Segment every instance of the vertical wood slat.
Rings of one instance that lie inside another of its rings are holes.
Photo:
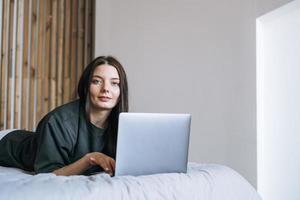
[[[72,37],[71,32],[71,22],[72,10],[71,0],[66,0],[65,7],[65,15],[66,13],[65,20],[65,27],[66,29],[64,33],[65,33],[65,37],[64,35],[65,40],[64,53],[65,57],[64,62],[64,76],[63,99],[63,103],[64,103],[68,102],[71,96],[70,79],[71,74],[70,73],[71,69],[70,62],[70,53],[71,43],[70,41]]]
[[[91,57],[94,57],[93,52],[93,48],[92,41],[94,41],[93,34],[94,34],[93,23],[94,25],[94,20],[93,15],[95,7],[94,3],[93,2],[95,1],[86,1],[86,10],[85,19],[86,17],[85,26],[85,30],[91,30],[87,32],[85,32],[85,43],[84,41],[85,47],[85,51],[84,49],[85,57],[85,61],[84,65],[86,66],[89,62]]]
[[[50,94],[51,92],[50,101],[50,108],[51,110],[55,108],[56,106],[56,76],[57,58],[56,60],[57,54],[57,11],[57,2],[58,1],[54,0],[52,2],[52,23],[51,42],[51,57],[50,64],[51,62],[50,73],[51,80],[50,85]]]
[[[37,71],[36,82],[36,120],[40,119],[42,115],[43,99],[43,94],[42,90],[43,90],[42,78],[44,71],[43,61],[45,58],[45,52],[43,51],[45,42],[45,37],[44,24],[45,18],[43,13],[44,9],[44,2],[43,0],[39,0],[38,2],[37,11],[37,16],[38,22],[37,20],[38,27],[37,32],[38,30],[37,44],[37,48],[36,48],[38,53],[35,55],[38,55],[36,59],[37,59],[36,66]],[[36,122],[33,126],[35,127]]]
[[[29,129],[33,129],[32,128],[30,125],[32,121],[32,114],[31,116],[33,106],[32,103],[30,103],[32,99],[32,77],[32,65],[31,61],[32,55],[31,51],[32,47],[32,39],[33,31],[34,31],[32,26],[34,17],[32,11],[34,6],[33,4],[33,0],[29,0],[29,4],[28,21],[28,38],[27,65],[27,77],[26,86],[27,84],[26,93],[27,93],[26,100],[26,107],[25,105],[26,111],[26,119],[25,117],[26,124],[25,128]]]
[[[78,43],[77,48],[78,46],[77,51],[78,53],[76,54],[80,55],[84,54],[83,52],[84,44],[83,46],[84,38],[84,5],[83,0],[78,0],[78,20],[77,43]],[[79,80],[84,65],[83,61],[83,57],[81,56],[77,56],[77,61],[78,65],[77,65],[78,67],[76,80]]]
[[[19,28],[17,22],[18,24],[18,2],[14,2],[13,17],[13,39],[12,54],[11,63],[12,61],[12,66],[11,82],[12,86],[11,87],[11,95],[10,99],[12,100],[11,105],[11,116],[10,127],[12,128],[16,126],[15,120],[18,119],[15,117],[17,113],[16,106],[16,101],[17,101],[19,97],[17,93],[18,90],[17,85],[18,87],[17,82],[19,78],[18,67],[17,69],[18,59],[18,34]]]
[[[28,85],[29,81],[30,66],[28,64],[28,59],[27,54],[28,56],[29,40],[30,33],[29,24],[29,13],[31,12],[31,8],[30,3],[31,5],[31,0],[29,0],[28,3],[24,3],[23,8],[24,6],[24,22],[23,49],[23,53],[22,74],[22,100],[21,104],[22,114],[20,115],[21,125],[21,129],[26,129],[28,126],[29,111],[28,107],[29,99]]]
[[[90,11],[90,24],[89,33],[88,33],[91,37],[89,39],[88,43],[90,44],[89,47],[88,52],[89,50],[89,59],[91,59],[95,57],[96,56],[95,53],[95,42],[94,44],[95,38],[95,11],[96,13],[95,8],[96,8],[95,1],[95,0],[90,0],[91,4]]]
[[[15,83],[16,87],[15,106],[15,110],[14,127],[19,128],[21,128],[21,121],[22,111],[21,107],[22,97],[23,92],[22,91],[22,75],[23,67],[22,69],[23,59],[23,39],[24,39],[23,35],[24,27],[24,23],[22,23],[22,19],[24,18],[24,0],[19,0],[17,5],[18,6],[17,23],[18,28],[17,31],[17,38],[16,59],[16,81]]]
[[[88,33],[84,31],[83,30],[84,35],[84,39],[83,46],[84,44],[83,51],[83,55],[84,53],[83,60],[83,65],[86,66],[88,61]],[[84,1],[84,7],[85,11],[84,18],[84,30],[87,30],[89,27],[89,13],[90,5],[90,1]]]
[[[16,71],[17,47],[17,41],[18,25],[17,27],[18,2],[13,2],[13,22],[12,33],[13,33],[11,53],[12,54],[11,59],[12,59],[11,62],[12,63],[11,68],[11,74],[10,78],[11,86],[11,91],[10,96],[11,102],[10,107],[11,111],[10,122],[10,128],[12,128],[15,126],[14,122],[15,116],[14,118],[15,112],[15,106],[16,98],[15,100],[16,90],[16,78],[18,78],[17,69]]]
[[[34,130],[38,121],[48,112],[54,108],[73,99],[79,77],[86,64],[92,59],[93,51],[92,47],[93,22],[92,17],[94,0],[1,0],[0,5],[0,86],[1,91],[0,96],[0,130],[10,128],[20,128],[30,130]]]
[[[6,41],[5,50],[5,61],[3,67],[5,68],[4,73],[4,91],[5,89],[4,96],[4,102],[3,100],[4,108],[4,129],[6,129],[8,127],[9,121],[8,122],[9,114],[10,110],[9,109],[10,105],[8,100],[9,92],[8,88],[9,86],[9,80],[8,76],[9,72],[9,67],[10,43],[11,45],[10,38],[10,16],[10,12],[11,2],[8,0],[6,2],[6,20],[5,18],[6,24],[6,38],[2,41]]]
[[[40,94],[40,112],[38,116],[38,119],[40,119],[45,111],[45,93],[47,84],[47,80],[45,76],[46,75],[46,71],[45,62],[47,52],[46,49],[46,33],[47,13],[47,4],[46,0],[41,0],[40,15],[40,16],[42,20],[40,28],[40,32],[41,36],[40,36],[42,39],[40,44],[41,49],[38,51],[40,52],[42,51],[41,61],[39,62],[41,66],[40,80],[40,84],[38,89]]]
[[[29,85],[30,91],[30,98],[29,103],[30,101],[29,108],[29,128],[31,129],[35,129],[34,125],[36,120],[36,100],[35,96],[36,92],[35,88],[36,76],[36,68],[35,70],[36,63],[35,65],[36,59],[36,48],[37,28],[37,12],[36,14],[37,8],[37,0],[33,0],[32,2],[31,17],[31,30],[32,28],[31,35],[31,48],[29,54],[30,52],[30,87]]]
[[[71,26],[72,33],[71,38],[71,65],[72,69],[71,76],[71,87],[72,97],[75,97],[75,85],[77,82],[77,70],[78,66],[77,59],[77,49],[78,49],[76,40],[78,33],[78,26],[77,20],[78,22],[78,4],[77,0],[73,0],[72,3],[72,11]]]
[[[0,79],[1,77],[0,86],[1,84],[0,90],[1,88],[0,99],[0,128],[3,128],[5,125],[4,120],[5,122],[4,118],[6,114],[5,105],[6,105],[5,96],[5,84],[6,82],[5,77],[6,71],[6,67],[4,66],[6,53],[5,51],[6,47],[6,43],[4,39],[6,39],[6,35],[7,23],[6,25],[7,17],[7,11],[6,6],[7,2],[5,1],[1,1],[2,5],[1,18],[1,39],[0,37],[1,43],[1,47],[0,45],[1,51],[0,66],[1,74]]]
[[[0,23],[0,79],[2,76],[2,64],[1,66],[2,60],[2,34],[3,26],[2,28],[3,22],[2,24],[3,14],[3,1],[0,1],[0,20],[1,18]],[[2,88],[2,81],[0,81],[0,90],[3,91],[1,90]],[[2,93],[1,91],[0,93],[0,102],[2,98]],[[1,114],[0,117],[0,128],[2,123],[1,122]],[[0,105],[0,114],[2,110],[1,104]]]
[[[8,101],[7,124],[9,128],[13,128],[13,124],[14,106],[14,101],[15,103],[14,94],[15,88],[14,84],[15,74],[15,61],[14,63],[15,54],[14,49],[15,51],[15,35],[14,28],[16,27],[15,22],[16,17],[15,16],[15,6],[16,2],[12,1],[10,1],[10,12],[11,14],[9,22],[10,23],[9,32],[10,36],[9,41],[10,42],[9,49],[9,56],[8,75],[8,89],[9,87],[8,93],[8,97],[9,101]]]
[[[63,66],[64,48],[64,6],[64,0],[60,0],[59,2],[58,9],[58,55],[57,82],[57,105],[61,105],[62,104],[63,94],[63,76],[64,78],[63,71]]]
[[[34,96],[33,117],[33,122],[32,126],[34,130],[37,122],[40,108],[39,101],[39,93],[38,88],[40,76],[39,78],[40,71],[39,60],[40,54],[43,52],[39,52],[40,36],[39,30],[40,32],[40,0],[37,0],[36,3],[35,13],[36,17],[35,24],[36,22],[36,28],[34,42],[34,71],[35,69],[34,78],[34,93],[33,98]]]
[[[51,0],[45,0],[46,2],[44,11],[46,15],[45,32],[45,60],[44,65],[45,65],[44,84],[45,84],[44,91],[44,102],[43,113],[49,111],[50,107],[49,101],[50,99],[49,94],[51,93],[49,92],[50,86],[50,52],[51,48],[50,44],[51,36],[51,31],[52,27],[51,25],[52,21],[51,10]]]
[[[93,15],[95,7],[94,1],[86,1],[85,10],[86,11],[85,16],[85,22],[84,27],[85,25],[85,30],[90,30],[85,32],[84,31],[85,36],[84,45],[85,46],[84,51],[84,66],[85,66],[89,63],[90,59],[94,57],[94,46],[92,41],[94,41],[94,37],[93,36],[95,31],[94,30],[94,15]]]

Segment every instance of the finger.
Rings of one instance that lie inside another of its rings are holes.
[[[113,176],[115,172],[115,160],[111,158],[110,160],[110,164],[112,168],[112,173],[110,173],[110,176]]]
[[[101,162],[98,162],[98,165],[105,171],[109,171],[110,169],[108,162],[104,159],[101,159]]]
[[[104,172],[110,175],[111,177],[113,175],[113,171],[108,168],[106,168],[105,167]]]
[[[110,164],[113,171],[115,171],[115,160],[111,158],[110,160]]]
[[[110,159],[106,159],[105,162],[105,164],[104,171],[109,174],[112,175],[114,170],[110,163]]]
[[[114,170],[114,169],[112,165],[110,160],[108,160],[108,164],[109,170],[106,172],[109,173],[111,176],[113,174]]]
[[[95,157],[90,157],[90,161],[92,165],[97,165],[101,167],[101,168],[105,168],[103,167],[107,165],[104,163],[104,159]]]
[[[111,175],[113,174],[114,170],[114,160],[110,157],[104,154],[96,154],[98,155],[94,157],[90,157],[90,161],[91,161],[93,165],[97,165],[101,167],[104,171],[105,172]]]
[[[103,169],[105,173],[109,174],[111,177],[113,174],[113,172],[109,164],[110,163],[108,163],[103,159],[91,159],[94,164],[97,165]]]

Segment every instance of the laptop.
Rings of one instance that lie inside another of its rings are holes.
[[[118,133],[117,144],[116,161],[115,176],[133,175],[134,176],[162,173],[186,173],[187,169],[188,155],[189,141],[191,118],[191,114],[173,114],[151,113],[121,113],[119,117]]]

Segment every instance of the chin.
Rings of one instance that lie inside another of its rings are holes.
[[[99,109],[106,110],[112,110],[113,108],[114,107],[110,105],[106,105],[100,104],[102,105],[98,104],[95,106],[95,107]]]
[[[105,102],[95,101],[93,102],[92,100],[91,105],[91,106],[95,108],[95,109],[104,110],[112,110],[116,105],[112,102]]]

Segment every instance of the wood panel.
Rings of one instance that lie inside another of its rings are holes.
[[[12,74],[13,76],[13,64],[12,60],[13,52],[13,46],[14,44],[13,39],[14,17],[13,19],[14,13],[14,1],[9,1],[8,4],[9,13],[10,13],[12,17],[9,17],[8,22],[8,36],[9,38],[7,40],[9,43],[7,47],[8,49],[8,55],[7,64],[8,70],[7,68],[8,80],[8,85],[6,89],[8,90],[7,95],[7,126],[8,128],[12,128],[12,122],[11,117],[12,119],[13,113],[12,106],[15,101],[15,100],[12,95],[12,91],[13,92],[15,88],[14,88],[12,83],[13,81]]]
[[[44,100],[43,113],[50,109],[50,102],[49,104],[50,98],[50,70],[51,48],[50,43],[51,45],[51,34],[52,28],[51,23],[52,19],[51,10],[51,4],[52,0],[44,0],[46,1],[45,5],[44,14],[46,15],[45,32],[45,57],[44,64],[45,68],[44,75],[44,91],[43,89],[44,95]]]
[[[30,130],[35,130],[37,124],[42,117],[51,110],[62,104],[70,101],[76,97],[76,89],[78,80],[82,71],[86,65],[93,57],[94,0],[1,0],[0,5],[0,86],[1,91],[0,96],[0,130],[11,128],[18,128]]]
[[[22,113],[20,117],[21,119],[21,129],[25,129],[29,123],[28,120],[28,115],[29,111],[28,106],[27,106],[29,102],[28,97],[29,99],[29,86],[28,88],[29,79],[30,67],[28,64],[28,57],[29,39],[30,35],[29,30],[29,23],[30,3],[27,3],[23,4],[24,8],[24,12],[23,31],[24,29],[23,36],[23,52],[22,75],[22,101],[21,103]],[[32,1],[27,1],[30,2]]]
[[[75,92],[75,83],[77,83],[77,68],[78,68],[77,57],[78,52],[77,51],[78,47],[77,46],[78,28],[78,22],[77,24],[78,18],[78,4],[77,0],[73,0],[75,1],[72,1],[72,11],[71,26],[72,33],[71,38],[71,65],[72,69],[76,69],[71,71],[71,95],[74,99],[76,93]]]
[[[31,46],[29,54],[30,58],[30,83],[29,90],[30,88],[29,107],[29,129],[34,129],[34,125],[36,124],[36,96],[35,83],[37,79],[36,78],[36,63],[35,65],[36,59],[36,53],[39,53],[36,51],[37,45],[37,36],[38,38],[37,29],[37,2],[34,0],[32,0],[32,7],[30,15],[31,15],[31,22],[30,20],[31,26],[31,37],[30,42],[31,40]]]
[[[8,37],[7,33],[8,27],[8,23],[9,15],[8,10],[9,12],[8,5],[6,4],[10,3],[8,1],[4,1],[3,3],[2,1],[2,20],[1,35],[3,39],[1,39],[1,64],[1,82],[0,80],[1,88],[1,105],[0,110],[1,108],[0,122],[0,126],[4,128],[8,127],[7,126],[7,118],[6,120],[7,114],[7,73],[8,67],[3,66],[7,66],[8,60],[7,62],[8,56],[8,50],[7,46],[9,43],[7,39]]]
[[[65,25],[64,38],[68,38],[69,39],[65,39],[64,52],[65,59],[64,60],[64,77],[63,82],[64,80],[63,95],[63,103],[64,103],[68,102],[71,97],[71,90],[70,86],[71,76],[71,67],[70,62],[71,50],[70,52],[71,46],[71,40],[72,36],[71,33],[72,33],[71,29],[71,25],[72,7],[71,0],[66,0],[65,9]]]

